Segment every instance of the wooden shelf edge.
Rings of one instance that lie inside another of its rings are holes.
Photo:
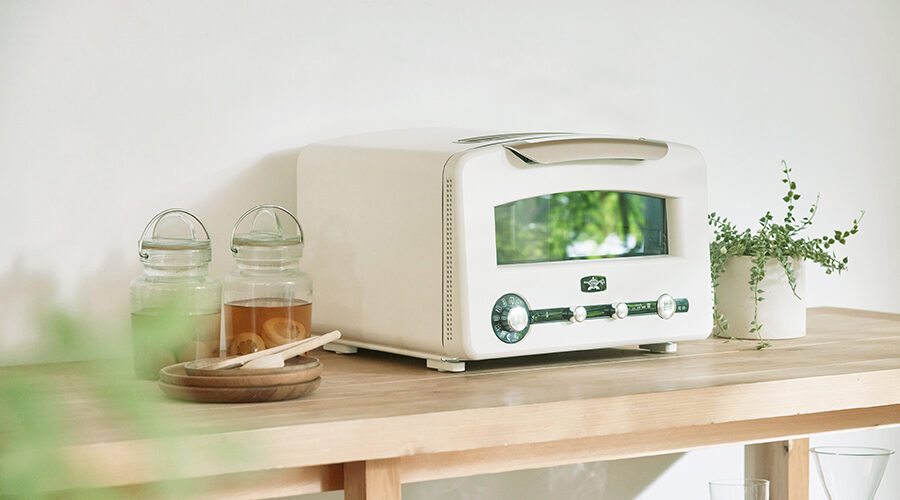
[[[99,486],[112,486],[258,470],[262,470],[446,452],[463,452],[498,446],[537,446],[544,442],[606,438],[610,436],[643,434],[657,436],[691,425],[707,425],[797,415],[815,414],[845,409],[900,404],[900,369],[871,372],[629,395],[587,400],[565,401],[526,405],[459,410],[446,412],[240,431],[236,432],[74,446],[62,449],[70,464]],[[147,462],[168,447],[173,446],[172,442],[204,451],[223,446],[232,448],[266,450],[249,461],[199,460],[191,466],[163,475]],[[513,421],[518,423],[513,428],[504,423]],[[298,453],[299,442],[306,451]]]
[[[401,482],[406,483],[557,466],[573,464],[684,452],[724,445],[750,444],[804,438],[810,435],[857,429],[879,428],[900,425],[900,404],[876,407],[705,425],[671,429],[664,434],[649,432],[638,432],[582,439],[572,439],[553,442],[492,447],[483,449],[404,456],[399,458],[399,473]],[[343,464],[330,464],[217,475],[208,477],[168,481],[169,485],[189,494],[192,498],[229,499],[245,498],[249,496],[275,498],[343,489]],[[113,487],[112,491],[130,497],[151,495],[159,485],[139,484]]]
[[[496,447],[486,449],[410,456],[401,458],[401,478],[403,482],[411,482],[563,465],[683,452],[731,444],[749,444],[806,437],[812,434],[836,432],[852,429],[867,429],[900,425],[900,404],[887,406],[733,422],[671,429],[662,434],[651,432],[635,432],[618,435],[544,443]]]

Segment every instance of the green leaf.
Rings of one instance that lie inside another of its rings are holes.
[[[717,278],[721,275],[730,256],[748,256],[753,258],[747,285],[754,298],[754,315],[749,327],[759,336],[762,347],[768,345],[761,336],[762,325],[758,321],[758,304],[764,300],[765,290],[759,287],[765,276],[765,264],[769,258],[776,258],[784,269],[793,293],[797,296],[796,283],[797,276],[790,264],[790,259],[795,258],[819,264],[827,274],[838,273],[846,269],[848,259],[834,254],[831,247],[838,243],[845,244],[848,237],[858,232],[858,223],[864,211],[847,230],[834,230],[833,236],[823,235],[812,237],[799,237],[800,232],[811,225],[818,209],[819,195],[808,209],[808,216],[797,219],[793,212],[796,208],[793,202],[800,199],[801,194],[796,192],[797,184],[789,178],[791,170],[782,159],[784,177],[781,181],[789,186],[788,194],[781,199],[786,203],[787,210],[782,223],[773,223],[772,210],[767,211],[759,221],[760,225],[755,231],[750,228],[740,229],[716,212],[709,213],[710,226],[713,230],[713,240],[710,244],[710,271],[713,281],[712,290],[714,295],[713,312],[716,329],[722,333],[727,327],[727,318],[717,312],[718,298]]]

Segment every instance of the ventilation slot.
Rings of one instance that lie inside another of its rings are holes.
[[[443,306],[443,342],[449,342],[453,340],[453,320],[454,316],[453,299],[453,181],[449,177],[445,182],[443,197],[443,224],[444,228],[443,241],[443,281],[444,285],[443,292],[444,297]]]

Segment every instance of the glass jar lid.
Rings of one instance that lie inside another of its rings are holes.
[[[232,232],[231,249],[236,258],[252,260],[278,260],[297,259],[303,256],[304,236],[302,227],[298,219],[289,210],[277,205],[260,205],[245,212],[237,221]]]
[[[173,208],[161,212],[152,218],[145,228],[139,241],[139,254],[141,261],[162,266],[194,266],[208,263],[211,259],[211,247],[209,234],[205,227],[197,217],[183,209]]]

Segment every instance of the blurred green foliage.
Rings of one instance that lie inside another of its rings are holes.
[[[508,264],[666,254],[665,199],[640,194],[604,191],[575,191],[545,195],[516,201],[495,207],[495,224],[498,265]]]
[[[124,494],[119,490],[93,488],[84,472],[91,464],[73,464],[65,450],[67,446],[84,443],[85,425],[100,425],[126,440],[140,440],[166,437],[154,440],[146,459],[149,467],[163,475],[176,477],[188,464],[211,459],[231,461],[246,459],[246,454],[223,445],[210,449],[197,449],[184,445],[177,437],[189,432],[183,423],[166,410],[164,397],[155,387],[155,382],[135,380],[128,326],[104,327],[92,324],[75,315],[56,310],[39,320],[45,337],[40,354],[43,358],[63,361],[53,363],[0,367],[0,497],[12,496],[24,498],[64,497],[69,498],[121,498]],[[183,498],[190,495],[195,482],[171,481],[141,486],[139,495],[155,498]],[[172,342],[168,337],[184,335],[184,313],[175,306],[163,312],[154,326],[156,335],[164,342]]]

